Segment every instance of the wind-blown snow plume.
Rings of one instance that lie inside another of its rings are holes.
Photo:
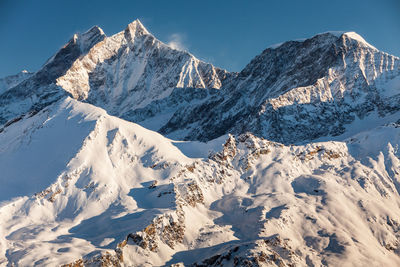
[[[186,51],[188,50],[185,44],[184,43],[184,39],[182,34],[178,33],[172,33],[168,38],[168,40],[167,45],[174,49],[180,50],[182,51]]]

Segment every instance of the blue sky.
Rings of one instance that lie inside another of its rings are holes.
[[[176,44],[182,46],[199,58],[231,71],[240,71],[255,56],[270,45],[292,39],[310,37],[318,33],[331,30],[348,31],[356,31],[375,47],[389,53],[400,56],[400,0],[301,0],[239,1],[206,0],[198,1],[160,1],[144,0],[140,1],[70,0],[66,1],[52,0],[0,0],[0,77],[16,73],[24,69],[35,71],[53,54],[68,41],[75,32],[83,32],[95,25],[100,26],[108,36],[123,30],[131,21],[139,18],[148,30],[161,40],[167,43],[172,41]]]

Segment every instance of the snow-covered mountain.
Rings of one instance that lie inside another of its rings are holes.
[[[120,115],[131,110],[144,107],[152,101],[162,99],[170,95],[174,88],[220,88],[224,79],[229,75],[226,71],[214,67],[210,64],[202,62],[187,52],[174,49],[158,40],[144,28],[140,21],[136,20],[130,24],[125,30],[110,37],[106,38],[91,49],[88,54],[78,59],[65,74],[57,79],[57,83],[75,98],[103,107],[112,114]]]
[[[382,120],[394,114],[399,118],[400,102],[400,59],[376,49],[355,33],[345,33],[329,32],[301,41],[290,41],[275,47],[268,48],[250,62],[239,74],[221,89],[220,93],[197,105],[191,105],[177,112],[166,125],[161,128],[160,132],[174,138],[206,141],[227,133],[242,133],[248,131],[271,140],[287,143],[293,143],[311,140],[324,136],[337,136],[345,133],[347,125],[359,120],[364,120],[366,125],[373,127],[378,125],[368,122],[369,118]]]
[[[2,173],[0,220],[0,264],[56,266],[69,263],[90,265],[139,266],[167,265],[179,263],[213,266],[226,265],[330,265],[334,266],[346,264],[379,266],[400,264],[398,253],[400,201],[398,190],[400,167],[398,147],[400,142],[400,125],[392,124],[359,134],[340,142],[323,142],[297,146],[286,146],[247,134],[219,139],[211,143],[201,145],[197,142],[175,142],[135,124],[110,116],[102,109],[67,97],[60,100],[31,117],[24,118],[6,128],[0,136],[0,162]]]
[[[187,52],[174,49],[158,40],[144,28],[140,21],[136,20],[127,26],[125,30],[107,38],[103,31],[97,26],[82,34],[75,34],[67,44],[51,58],[40,70],[24,81],[4,92],[0,91],[0,126],[29,112],[35,112],[56,101],[67,94],[79,100],[91,103],[104,108],[111,114],[125,117],[137,109],[147,106],[150,102],[168,97],[174,89],[197,88],[210,88],[219,89],[224,80],[234,75],[199,60]]]
[[[97,26],[82,34],[77,34],[35,73],[24,72],[0,80],[0,266],[353,266],[400,266],[400,59],[375,49],[356,33],[327,32],[302,41],[291,41],[268,48],[255,58],[239,73],[229,73],[197,59],[188,52],[175,49],[157,40],[137,19],[121,32],[109,37]]]
[[[0,126],[14,121],[20,119],[22,115],[29,113],[34,114],[46,106],[58,100],[67,93],[55,84],[57,78],[65,73],[71,66],[74,61],[87,52],[94,45],[105,37],[101,29],[97,27],[93,27],[88,31],[82,34],[75,34],[72,39],[52,57],[47,61],[41,69],[13,87],[9,88],[5,91],[0,91]]]

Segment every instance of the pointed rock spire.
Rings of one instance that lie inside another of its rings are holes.
[[[130,23],[125,30],[125,32],[129,32],[132,37],[145,35],[150,34],[149,32],[143,25],[139,20],[140,19],[136,19],[136,20]]]

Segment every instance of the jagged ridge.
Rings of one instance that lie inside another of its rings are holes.
[[[336,136],[345,133],[345,127],[356,119],[363,119],[375,111],[381,118],[399,111],[400,88],[390,91],[385,88],[385,84],[395,80],[400,76],[400,62],[399,58],[381,52],[357,38],[353,40],[354,34],[343,34],[339,36],[329,33],[325,33],[303,41],[289,41],[275,48],[269,48],[250,62],[239,75],[222,88],[220,93],[197,105],[191,105],[177,112],[165,126],[160,129],[161,133],[179,139],[207,141],[227,133],[241,133],[249,131],[266,138],[285,143],[300,142],[330,135]]]

